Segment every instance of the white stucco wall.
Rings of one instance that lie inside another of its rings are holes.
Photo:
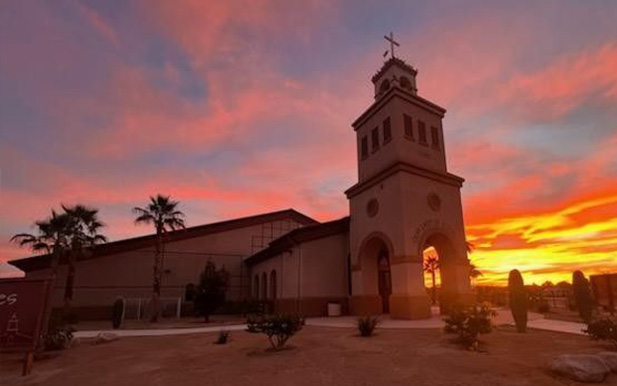
[[[348,296],[347,263],[349,252],[349,237],[347,233],[339,234],[301,243],[293,247],[288,251],[270,258],[251,267],[251,277],[254,278],[257,274],[261,278],[264,272],[269,275],[272,270],[277,270],[277,299],[287,299],[323,297],[343,297]]]

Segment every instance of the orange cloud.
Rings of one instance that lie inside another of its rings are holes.
[[[505,284],[510,269],[518,269],[522,271],[527,281],[539,284],[547,280],[555,281],[569,280],[572,270],[582,269],[588,274],[599,273],[617,269],[617,212],[615,204],[617,203],[617,190],[611,195],[596,199],[581,200],[554,211],[499,219],[492,222],[467,225],[468,239],[478,247],[470,257],[485,274],[478,283]],[[515,240],[514,242],[504,242],[508,239]]]

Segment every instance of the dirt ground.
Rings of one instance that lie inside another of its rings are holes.
[[[439,330],[379,330],[373,338],[359,338],[354,330],[307,326],[290,341],[291,348],[278,352],[269,352],[266,336],[232,331],[228,345],[213,345],[216,334],[200,334],[165,337],[127,338],[101,345],[94,345],[84,340],[77,346],[59,353],[53,357],[36,361],[32,375],[20,377],[21,356],[3,355],[0,361],[0,384],[4,386],[13,385],[44,385],[48,386],[85,385],[138,386],[143,385],[304,385],[308,386],[325,385],[420,385],[475,386],[516,385],[572,385],[576,383],[552,375],[547,367],[554,356],[564,353],[594,353],[605,351],[608,347],[582,336],[531,330],[524,334],[516,333],[512,328],[502,327],[484,338],[486,353],[467,352],[456,346]],[[604,384],[617,386],[617,373],[609,376]]]

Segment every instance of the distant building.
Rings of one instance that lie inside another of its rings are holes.
[[[442,287],[440,291],[441,305],[446,306],[454,301],[466,301],[472,299],[460,191],[464,179],[447,172],[443,124],[445,109],[417,95],[416,78],[417,70],[393,55],[372,78],[375,101],[352,125],[356,134],[358,173],[358,182],[345,192],[350,204],[350,216],[322,224],[292,209],[169,232],[165,252],[162,296],[188,300],[187,289],[196,282],[207,260],[211,260],[231,273],[231,285],[228,298],[233,301],[251,298],[272,301],[276,311],[295,311],[309,315],[325,315],[328,302],[339,302],[345,311],[358,315],[388,313],[394,318],[414,319],[430,317],[430,301],[424,285],[423,270],[423,251],[432,245],[439,255]],[[150,294],[155,236],[151,235],[109,243],[95,247],[92,254],[78,262],[74,304],[83,313],[104,315],[116,297],[148,298]],[[10,261],[13,265],[25,271],[28,278],[49,275],[50,255],[45,255]],[[66,265],[62,265],[54,296],[54,304],[61,305]]]

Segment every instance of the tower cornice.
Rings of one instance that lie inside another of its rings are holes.
[[[356,130],[367,120],[382,108],[387,103],[394,98],[400,98],[420,107],[428,110],[442,117],[446,114],[446,109],[419,96],[401,89],[397,87],[393,87],[382,97],[374,102],[374,103],[352,123],[352,127]]]
[[[450,173],[441,173],[416,166],[403,162],[396,162],[367,180],[354,185],[344,192],[349,199],[359,194],[365,190],[381,182],[387,178],[399,172],[407,173],[424,177],[442,183],[460,188],[463,184],[464,180],[463,178]]]

